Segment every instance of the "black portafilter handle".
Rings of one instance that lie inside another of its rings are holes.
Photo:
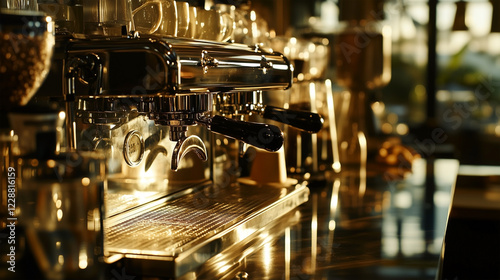
[[[273,152],[277,151],[282,147],[284,140],[282,132],[277,126],[266,124],[251,122],[240,121],[231,119],[216,115],[211,118],[207,118],[200,121],[205,124],[209,130],[243,142],[262,149]]]
[[[316,133],[322,129],[323,123],[323,118],[319,114],[306,111],[294,110],[287,109],[271,106],[266,106],[263,113],[264,118],[280,122],[281,123],[286,124],[309,133]]]

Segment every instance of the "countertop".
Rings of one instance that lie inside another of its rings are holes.
[[[441,262],[440,256],[442,251],[445,232],[459,166],[458,160],[449,159],[438,159],[430,161],[419,159],[413,163],[411,170],[400,168],[384,168],[373,166],[367,168],[366,180],[360,180],[359,171],[342,171],[340,175],[333,176],[326,181],[309,183],[310,192],[309,200],[295,211],[261,232],[259,241],[235,249],[229,261],[221,259],[204,267],[200,272],[202,279],[420,279],[436,279]]]
[[[365,174],[355,170],[345,170],[322,181],[311,181],[308,186],[310,194],[307,202],[261,229],[256,236],[221,253],[209,261],[196,272],[183,276],[181,280],[190,279],[370,279],[500,279],[500,239],[500,197],[498,189],[500,185],[500,169],[491,171],[482,167],[460,166],[456,159],[419,159],[414,161],[411,170],[400,167],[389,168],[378,165],[369,165]],[[118,263],[108,268],[104,279],[159,279],[134,275]],[[33,266],[31,270],[17,273],[13,279],[30,279],[22,277],[38,272]],[[14,276],[3,270],[0,276]]]

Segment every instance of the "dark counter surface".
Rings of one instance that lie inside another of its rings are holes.
[[[459,166],[458,160],[448,159],[428,160],[421,159],[414,161],[411,171],[400,168],[388,168],[374,165],[368,167],[366,180],[360,179],[359,172],[342,171],[340,175],[330,177],[327,181],[309,183],[310,194],[307,202],[258,231],[250,238],[212,258],[196,272],[185,275],[182,279],[345,279],[500,279],[500,168],[477,166]],[[123,263],[117,263],[105,268],[105,280],[122,279],[135,280],[160,278],[143,277],[129,273]],[[34,279],[23,277],[38,273],[33,261],[18,264],[23,269],[14,275],[5,270],[0,273],[1,279]]]
[[[440,256],[455,182],[459,166],[458,161],[449,159],[441,159],[430,162],[420,159],[414,162],[412,171],[395,168],[388,169],[375,166],[368,168],[366,183],[360,179],[358,172],[345,171],[325,182],[316,182],[309,185],[311,191],[308,202],[273,226],[272,230],[263,230],[260,235],[263,239],[254,245],[236,248],[236,259],[226,262],[220,260],[200,276],[205,279],[394,279],[436,279],[440,262]]]

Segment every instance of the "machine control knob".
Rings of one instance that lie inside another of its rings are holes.
[[[219,61],[215,58],[210,55],[206,50],[203,50],[201,54],[201,59],[200,63],[202,67],[205,74],[208,72],[209,67],[216,67],[219,65]]]

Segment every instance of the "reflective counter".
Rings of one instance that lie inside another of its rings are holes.
[[[273,279],[433,279],[437,276],[446,225],[459,165],[458,160],[440,159],[429,161],[419,159],[414,162],[411,171],[400,168],[383,168],[379,166],[369,166],[366,181],[360,179],[357,172],[342,171],[341,175],[325,183],[311,183],[309,200],[295,211],[261,232],[251,243],[237,248],[225,259],[221,256],[201,269],[198,275],[187,275],[184,279]]]
[[[436,160],[430,164],[423,160],[414,161],[411,173],[406,174],[405,178],[395,178],[397,173],[401,174],[402,170],[378,170],[367,174],[366,189],[360,188],[355,176],[349,177],[344,174],[332,182],[316,186],[311,185],[311,199],[298,210],[299,219],[297,223],[286,228],[282,236],[273,243],[267,244],[246,259],[240,270],[249,274],[248,279],[435,279],[458,165],[456,160]],[[368,170],[375,170],[379,167],[369,167]]]
[[[345,170],[338,176],[333,176],[326,182],[310,182],[308,186],[310,194],[306,202],[263,227],[249,232],[248,238],[220,252],[195,271],[184,275],[178,279],[405,279],[436,279],[445,231],[459,165],[458,160],[446,159],[427,160],[419,159],[414,161],[411,170],[400,168],[386,168],[378,165],[368,166],[365,178],[360,178],[359,173]],[[103,267],[103,279],[167,279],[137,275],[127,261],[119,261]],[[2,263],[1,279],[34,279],[39,274],[31,258],[27,256],[19,262],[17,273],[10,273]]]

